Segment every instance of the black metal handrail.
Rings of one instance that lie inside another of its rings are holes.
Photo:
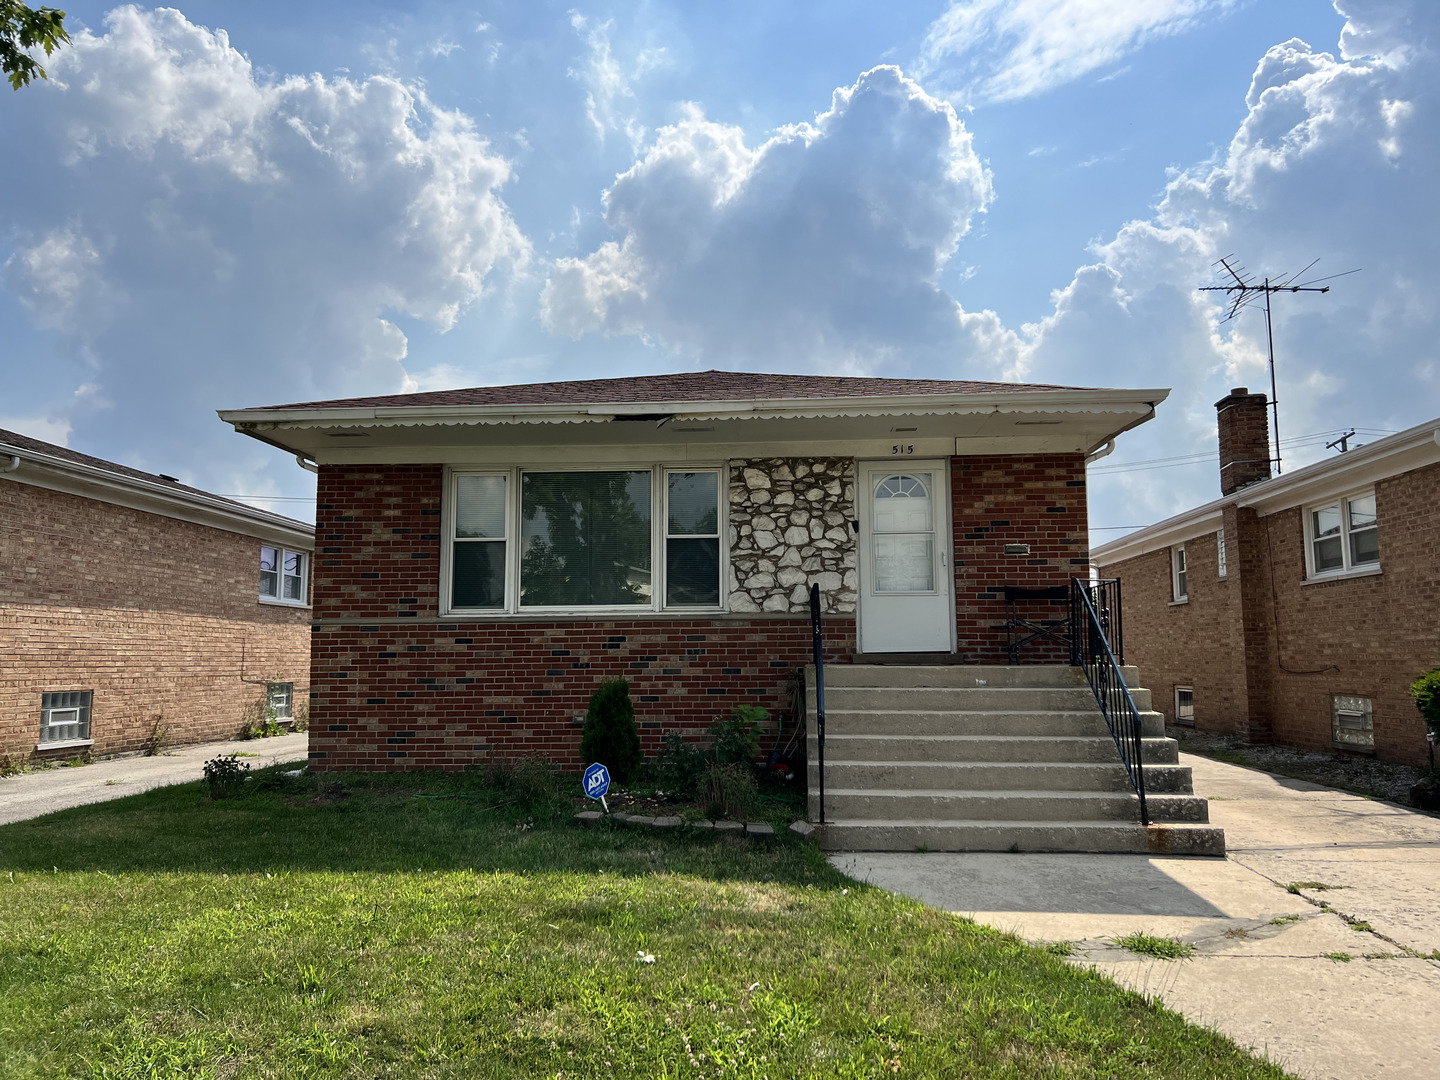
[[[1123,661],[1123,628],[1120,615],[1120,583],[1118,579],[1098,582],[1090,582],[1072,578],[1071,593],[1071,663],[1082,668],[1114,740],[1131,783],[1138,797],[1141,823],[1149,826],[1142,755],[1142,726],[1140,716],[1121,669]],[[1112,647],[1111,633],[1120,647],[1121,659],[1117,660],[1116,649]]]
[[[816,685],[815,690],[817,717],[816,722],[818,753],[819,814],[819,823],[825,824],[824,754],[826,720],[823,645],[820,594],[818,582],[810,585],[809,602],[811,619],[813,659]]]

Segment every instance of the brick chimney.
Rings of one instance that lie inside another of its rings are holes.
[[[1244,486],[1271,477],[1271,469],[1267,399],[1263,393],[1252,394],[1244,387],[1232,389],[1229,395],[1217,402],[1221,491],[1223,495],[1228,495]]]

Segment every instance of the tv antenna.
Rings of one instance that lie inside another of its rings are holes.
[[[1270,405],[1272,409],[1275,444],[1274,460],[1277,476],[1281,473],[1281,463],[1272,315],[1272,295],[1281,292],[1299,293],[1303,292],[1328,293],[1331,287],[1320,283],[1357,272],[1359,268],[1339,274],[1297,282],[1319,262],[1317,258],[1299,272],[1280,279],[1265,278],[1257,280],[1231,254],[1212,264],[1225,284],[1199,287],[1199,291],[1222,291],[1232,296],[1230,307],[1223,321],[1233,320],[1243,310],[1263,294],[1271,384]]]

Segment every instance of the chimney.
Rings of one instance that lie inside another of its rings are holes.
[[[1271,468],[1267,399],[1263,393],[1250,394],[1246,387],[1231,389],[1230,394],[1216,403],[1219,441],[1220,476],[1222,495],[1227,495],[1249,484],[1270,478]]]

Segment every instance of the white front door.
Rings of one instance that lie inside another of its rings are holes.
[[[862,653],[955,651],[955,621],[952,604],[948,461],[893,461],[861,462],[858,469],[859,565],[859,646]]]

